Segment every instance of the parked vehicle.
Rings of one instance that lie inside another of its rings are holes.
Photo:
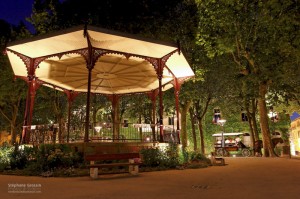
[[[247,157],[251,156],[251,146],[250,135],[247,133],[217,133],[212,135],[215,139],[215,145],[214,143],[215,153],[219,156],[229,156],[231,152],[235,151],[236,152],[241,152],[242,156]]]

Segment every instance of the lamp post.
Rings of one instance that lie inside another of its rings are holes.
[[[226,120],[225,119],[222,119],[218,120],[217,124],[221,126],[222,128],[221,135],[222,139],[221,144],[222,150],[224,147],[224,126],[226,122]]]

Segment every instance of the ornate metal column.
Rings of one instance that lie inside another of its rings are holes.
[[[88,76],[87,94],[86,111],[85,131],[84,142],[89,142],[89,129],[90,107],[90,103],[91,85],[91,78],[92,70],[94,67],[96,59],[94,57],[94,50],[90,41],[90,39],[89,35],[87,31],[87,26],[85,26],[84,33],[84,37],[88,38],[87,39],[88,49],[87,62]]]
[[[162,87],[162,80],[163,68],[163,64],[161,58],[158,62],[157,74],[159,82],[159,117],[160,131],[160,135],[159,140],[160,142],[164,142],[163,133],[163,104]]]
[[[36,91],[40,86],[40,85],[36,80],[34,77],[28,77],[28,91],[27,95],[25,113],[23,125],[23,129],[21,143],[24,144],[28,144],[30,140],[30,127],[32,123],[32,119],[33,113],[34,103]]]
[[[22,135],[21,144],[28,144],[30,140],[30,128],[32,121],[34,102],[36,91],[40,86],[41,84],[38,83],[35,77],[35,73],[36,65],[39,64],[35,62],[35,59],[31,59],[26,57],[22,55],[18,55],[21,59],[25,60],[27,60],[23,62],[26,64],[28,76],[27,77],[28,88],[27,95],[25,113],[24,118]]]
[[[74,101],[76,97],[77,97],[79,93],[77,92],[72,91],[68,90],[64,90],[65,94],[66,93],[68,101],[68,118],[67,133],[67,143],[69,143],[70,128],[71,114],[71,108]]]

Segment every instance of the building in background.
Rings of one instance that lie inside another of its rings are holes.
[[[291,155],[300,155],[300,115],[298,113],[294,112],[291,117],[291,122],[290,135],[290,139]]]

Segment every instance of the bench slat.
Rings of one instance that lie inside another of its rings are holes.
[[[86,155],[85,158],[86,161],[91,161],[108,160],[120,160],[127,159],[140,158],[140,154],[138,153],[122,153],[120,154],[102,154],[90,155]]]
[[[141,165],[141,163],[111,163],[109,164],[99,164],[89,165],[86,167],[91,168],[106,168],[120,166],[124,166],[137,165]]]

